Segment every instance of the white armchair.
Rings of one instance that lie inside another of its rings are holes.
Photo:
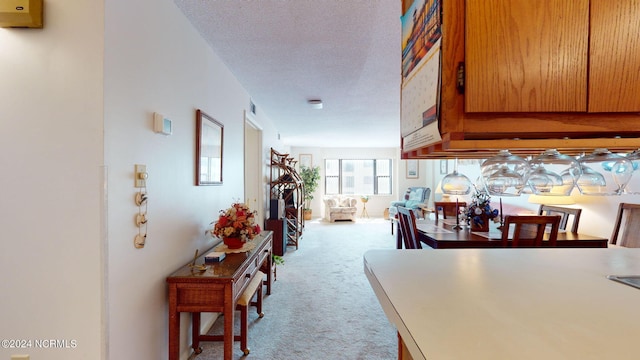
[[[357,210],[357,199],[353,197],[341,196],[335,195],[337,196],[328,196],[323,199],[325,210],[325,218],[330,222],[334,222],[337,220],[349,220],[355,223]]]

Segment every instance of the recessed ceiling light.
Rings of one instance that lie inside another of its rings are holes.
[[[323,104],[322,100],[318,99],[310,99],[312,100],[308,100],[308,104],[310,105],[312,109],[321,109],[323,108]]]

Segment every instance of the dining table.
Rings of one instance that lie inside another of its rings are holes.
[[[458,220],[454,219],[441,219],[437,220],[427,219],[418,219],[417,223],[418,237],[422,244],[425,244],[434,249],[471,248],[497,248],[502,247],[502,230],[498,228],[500,224],[491,222],[489,232],[476,231],[472,231],[470,227],[463,224]],[[556,247],[565,248],[608,248],[608,238],[563,230],[558,231]],[[532,247],[534,244],[528,244],[526,240],[520,240],[520,247]],[[548,248],[548,234],[545,234],[542,246]],[[397,243],[397,249],[402,248],[402,242],[400,238]]]

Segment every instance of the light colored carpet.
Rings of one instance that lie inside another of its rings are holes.
[[[389,221],[382,219],[357,219],[357,223],[345,222],[328,223],[320,220],[308,221],[298,250],[290,246],[284,256],[285,264],[277,267],[277,278],[270,296],[265,296],[263,307],[264,317],[259,319],[253,306],[249,310],[249,356],[243,356],[239,342],[234,342],[234,359],[262,360],[311,359],[351,359],[376,360],[397,359],[397,337],[395,328],[389,323],[363,271],[363,253],[370,249],[395,249],[395,236],[391,235]],[[202,342],[203,353],[192,358],[196,360],[223,359],[222,342]],[[223,318],[219,317],[209,333],[221,333]],[[236,332],[239,333],[239,319],[236,315]]]

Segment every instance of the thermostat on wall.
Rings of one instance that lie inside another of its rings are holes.
[[[154,113],[154,131],[158,133],[161,133],[167,135],[171,135],[172,133],[172,122],[170,119],[166,118],[161,114],[157,113]]]

